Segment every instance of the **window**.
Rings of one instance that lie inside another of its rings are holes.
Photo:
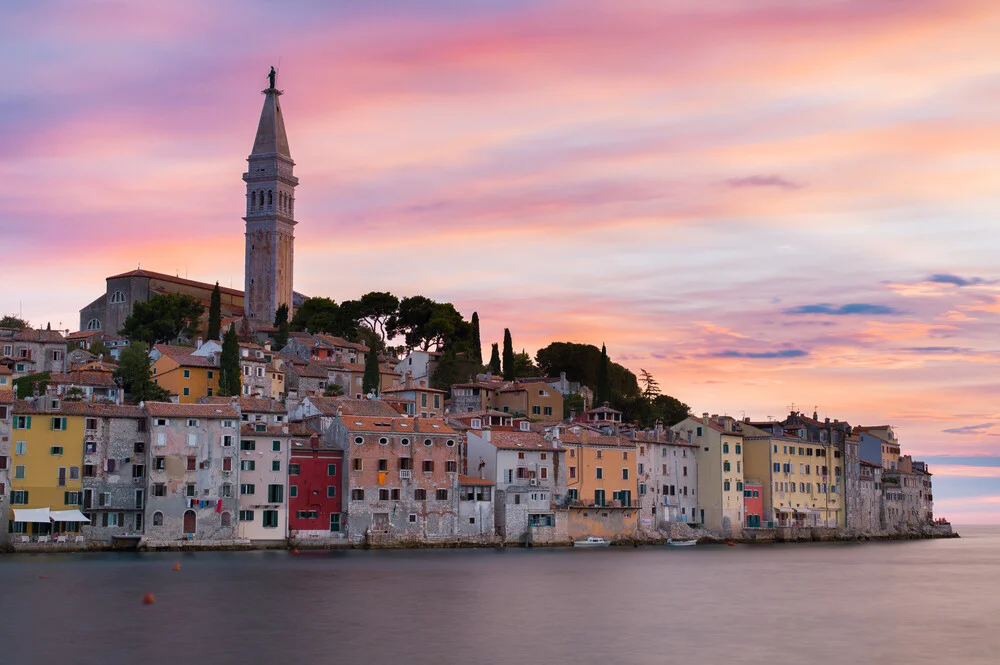
[[[14,479],[25,479],[25,465],[16,465],[14,468]]]
[[[50,454],[54,456],[61,456],[63,453],[63,447],[59,446],[52,446],[50,449]]]
[[[595,497],[594,504],[597,506],[605,506],[605,491],[601,489],[597,489],[599,490],[595,490]]]
[[[603,459],[603,452],[602,450],[598,450],[597,449],[596,454],[597,459]]]
[[[455,445],[455,441],[451,439],[448,439],[446,442],[446,446],[449,447],[454,447]]]
[[[355,488],[351,490],[351,501],[364,501],[364,490],[359,488]]]
[[[568,467],[569,474],[568,474],[570,479],[575,479],[576,477],[576,472],[577,468],[574,466],[570,466],[572,467]]]
[[[153,463],[153,469],[157,471],[161,471],[165,470],[165,457],[154,457]],[[92,466],[93,465],[87,465]]]
[[[725,461],[723,467],[725,472],[729,472],[731,470],[731,466],[729,461]]]
[[[736,486],[737,491],[742,492],[744,491],[744,485],[742,481],[737,481]]]
[[[697,427],[696,435],[699,437],[703,436],[702,435],[702,427]]]
[[[231,435],[223,435],[221,441],[223,447],[232,447],[234,442],[234,437]]]
[[[595,471],[596,473],[596,479],[600,480],[603,479],[603,468],[601,467],[596,467]]]
[[[282,503],[284,499],[284,488],[282,484],[270,484],[268,487],[268,503]]]
[[[255,495],[255,484],[240,484],[240,491],[241,495]]]
[[[408,438],[402,438],[400,441],[400,445],[403,446],[407,446],[411,443],[410,442]]]
[[[378,460],[378,471],[388,471],[388,460],[384,458]]]
[[[110,302],[113,304],[123,303],[127,301],[124,293],[119,290],[113,293],[111,297]]]
[[[382,445],[387,445],[388,443],[388,439],[385,437],[380,437],[379,440],[379,444]]]
[[[436,492],[436,500],[441,501],[446,501],[448,498],[448,489],[438,489]]]
[[[430,447],[432,444],[433,443],[431,439],[430,440],[429,438],[424,440],[424,445],[428,447]]]
[[[434,470],[434,462],[431,460],[424,460],[422,467],[424,473],[432,473]]]
[[[60,430],[64,431],[67,427],[67,419],[64,417],[53,417],[51,420],[51,430]]]
[[[427,497],[426,489],[414,489],[414,500],[421,501],[426,501]]]
[[[300,464],[288,464],[288,474],[291,476],[295,476],[300,475]],[[328,475],[335,475],[336,465],[328,465]],[[333,467],[333,474],[330,473],[330,467]]]
[[[354,443],[358,445],[362,445],[364,442],[364,438],[360,436],[358,436],[354,438]]]
[[[292,498],[297,498],[298,496],[297,486],[295,485],[290,485],[289,488],[289,497]]]
[[[540,477],[543,480],[548,478],[548,467],[540,467],[539,471]],[[451,464],[455,464],[453,463],[448,463]]]
[[[688,470],[686,466],[684,466],[682,475],[685,477],[688,475]]]
[[[240,450],[247,451],[255,451],[255,441],[251,440],[241,440],[240,445]]]
[[[336,486],[327,486],[327,497],[330,498],[335,498],[337,495],[337,490]]]
[[[622,471],[622,479],[624,480],[628,480],[629,478],[629,469],[627,468],[623,468]]]
[[[190,483],[186,485],[186,497],[192,497],[196,496],[196,487],[194,483]]]
[[[338,513],[332,513],[330,516],[330,532],[339,532],[341,529],[341,515]]]
[[[197,471],[197,458],[189,455],[186,459],[186,471]]]
[[[254,522],[254,510],[240,510],[238,517],[239,521]]]
[[[532,414],[535,415],[541,415],[541,407],[539,406],[533,406],[532,409]]]
[[[730,491],[731,487],[731,484],[729,480],[725,480],[723,484],[724,486],[724,491]]]
[[[140,479],[145,477],[145,464],[133,464],[132,471],[132,477],[135,479]],[[72,476],[72,470],[77,467],[71,467],[71,478]]]
[[[773,472],[778,473],[780,473],[781,468],[781,464],[779,462],[775,462],[774,464],[773,462]]]
[[[15,445],[15,455],[26,455],[26,441],[17,441]]]
[[[101,324],[98,319],[94,318],[89,320],[86,326],[88,330],[97,330],[101,329]]]
[[[385,488],[381,488],[383,489],[379,489],[379,501],[389,501],[389,489]]]
[[[227,498],[231,498],[233,495],[233,485],[229,483],[224,483],[221,487],[221,496]]]
[[[263,515],[262,524],[264,528],[276,528],[278,525],[278,510],[262,510]]]
[[[735,444],[735,453],[737,454],[741,454],[741,444]]]

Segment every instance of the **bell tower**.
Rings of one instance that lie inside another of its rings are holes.
[[[294,163],[291,158],[279,100],[283,92],[275,87],[276,73],[273,66],[268,76],[270,86],[262,92],[265,98],[252,150],[248,158],[248,171],[242,175],[246,185],[246,205],[245,292],[244,311],[252,321],[272,324],[277,309],[283,304],[287,304],[291,318],[293,286],[294,209],[294,190],[299,180],[293,175]]]

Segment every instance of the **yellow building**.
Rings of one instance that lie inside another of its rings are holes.
[[[0,391],[8,390],[12,390],[13,386],[13,378],[12,380],[13,373],[10,369],[4,366],[0,366]]]
[[[569,504],[569,536],[575,539],[598,536],[610,539],[625,536],[633,536],[637,533],[639,506],[637,491],[637,450],[635,442],[624,437],[602,435],[582,427],[571,427],[566,430],[558,429],[557,438],[565,451],[567,499]]]
[[[492,407],[499,411],[525,415],[533,419],[561,420],[563,416],[563,397],[561,393],[543,381],[526,382],[516,381],[505,386],[496,392]]]
[[[744,523],[744,478],[742,441],[743,435],[739,424],[732,417],[715,415],[711,417],[706,413],[699,419],[692,415],[672,428],[680,439],[697,445],[698,471],[698,517],[706,529],[727,537],[738,535]]]
[[[836,453],[836,446],[825,442],[811,442],[795,435],[796,429],[770,423],[740,423],[743,435],[744,472],[748,480],[752,479],[761,481],[763,506],[762,527],[771,522],[774,526],[845,526],[842,492],[840,460]]]
[[[154,383],[164,388],[174,395],[178,396],[180,403],[195,403],[199,398],[215,396],[218,392],[219,380],[219,371],[218,364],[212,356],[202,356],[186,353],[184,347],[170,347],[158,344],[157,349],[162,353],[152,364]]]
[[[16,521],[17,511],[28,509],[47,509],[53,511],[78,511],[82,498],[81,470],[83,457],[86,403],[64,402],[51,392],[33,402],[18,400],[14,403],[11,454],[11,513],[9,517],[14,523],[13,534],[48,535],[52,529],[75,532],[79,530],[79,522],[51,525],[47,520],[35,522]]]

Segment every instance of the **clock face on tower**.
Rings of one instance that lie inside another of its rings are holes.
[[[291,158],[279,100],[282,92],[275,87],[275,73],[272,67],[269,87],[261,92],[265,98],[252,151],[248,158],[248,169],[243,178],[247,186],[246,205],[245,298],[245,313],[252,321],[271,323],[277,310],[283,304],[292,309],[293,282],[294,210],[294,191],[298,181],[294,174],[294,163]]]

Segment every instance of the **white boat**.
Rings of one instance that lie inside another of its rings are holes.
[[[668,538],[667,543],[667,547],[689,547],[697,545],[697,540],[692,540],[676,541]]]
[[[609,546],[611,542],[599,537],[588,537],[586,540],[574,541],[574,547],[590,548],[605,547]]]

